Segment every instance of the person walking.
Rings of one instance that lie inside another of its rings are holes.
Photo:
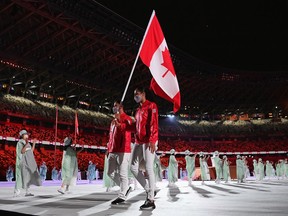
[[[193,156],[189,150],[186,150],[185,153],[186,168],[188,181],[188,186],[191,186],[192,184],[193,179],[195,172],[195,164],[196,154],[197,156],[196,152]]]
[[[155,182],[155,190],[156,192],[160,190],[159,189],[157,186],[157,182],[161,182],[163,178],[163,164],[162,166],[161,161],[160,159],[162,155],[163,157],[163,154],[159,155],[158,156],[155,152],[154,166]]]
[[[210,180],[210,174],[208,164],[207,162],[210,157],[210,155],[206,155],[202,152],[200,152],[199,155],[199,160],[201,176],[202,183],[200,184],[204,185],[206,180],[207,181]]]
[[[95,171],[96,165],[92,163],[94,162],[90,161],[89,162],[89,163],[87,171],[87,178],[89,181],[89,183],[93,183],[91,182],[95,179],[96,175],[95,177]]]
[[[12,167],[12,165],[10,165],[7,170],[6,173],[6,179],[8,182],[12,182],[12,181],[14,177],[14,171]]]
[[[157,151],[158,137],[158,108],[156,104],[146,98],[147,94],[146,90],[141,87],[134,90],[134,99],[139,105],[136,111],[135,118],[135,122],[133,125],[135,132],[135,145],[132,152],[131,159],[131,171],[137,180],[140,184],[145,190],[147,195],[144,204],[140,206],[140,210],[149,209],[154,209],[156,208],[154,200],[155,195],[155,176],[153,168],[154,164],[155,154],[156,149]],[[140,165],[143,162],[147,176],[147,182],[144,175],[141,170]]]
[[[83,150],[83,146],[80,150],[77,151],[75,146],[72,146],[72,138],[68,137],[67,136],[64,140],[64,149],[62,158],[61,171],[62,182],[61,186],[57,191],[62,194],[64,194],[69,191],[69,187],[71,186],[75,186],[76,184],[78,171],[78,167],[77,154],[78,154]]]
[[[245,182],[244,177],[245,179],[245,166],[244,162],[241,157],[242,156],[238,155],[236,157],[236,171],[237,179],[237,183],[243,183]]]
[[[129,194],[132,190],[132,187],[129,187],[128,172],[129,167],[131,152],[131,132],[127,129],[132,123],[131,117],[126,114],[124,110],[124,105],[119,101],[115,101],[113,107],[114,118],[110,125],[109,140],[107,145],[108,151],[108,168],[107,173],[109,177],[113,180],[116,185],[120,187],[119,193],[117,198],[110,203],[113,204],[118,204],[124,202],[127,198]]]
[[[56,167],[55,166],[52,170],[51,175],[52,180],[54,181],[58,180],[58,171]]]
[[[176,159],[175,154],[175,152],[176,154],[175,149],[171,149],[170,152],[168,168],[168,187],[173,187],[177,186],[175,184],[178,180],[178,161]]]
[[[259,172],[258,163],[256,159],[253,159],[253,174],[254,176],[256,181],[260,180],[259,179]]]
[[[43,182],[46,180],[47,171],[47,167],[45,162],[43,161],[42,165],[40,166],[39,171],[42,183]]]
[[[105,153],[104,158],[104,162],[103,177],[103,186],[106,187],[106,192],[110,192],[112,187],[116,186],[115,185],[115,184],[112,180],[108,175],[108,165],[109,167],[108,162],[108,149]]]
[[[225,154],[224,156],[223,154],[223,159],[222,157],[223,163],[223,178],[226,184],[227,183],[231,180],[230,171],[230,162]]]
[[[215,183],[218,184],[221,182],[222,175],[223,169],[223,162],[221,158],[219,156],[219,152],[217,151],[216,150],[213,154],[213,155],[212,159],[214,163],[213,163],[215,167],[216,175]]]
[[[29,136],[27,131],[22,129],[19,133],[20,137],[20,139],[17,143],[16,148],[16,164],[15,175],[16,179],[15,183],[14,194],[15,197],[20,196],[20,190],[21,188],[26,190],[26,192],[25,196],[33,196],[35,195],[30,192],[30,187],[31,185],[40,186],[43,184],[42,183],[35,158],[33,153],[35,148],[36,141],[34,138],[33,142],[32,147],[28,140]]]

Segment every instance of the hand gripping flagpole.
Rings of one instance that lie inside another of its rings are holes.
[[[121,100],[121,105],[123,102],[128,89],[133,73],[135,69],[136,64],[138,60],[140,53],[141,50],[144,42],[144,38],[145,39],[149,28],[151,24],[153,18],[155,14],[155,10],[153,10],[147,27],[143,38],[140,46],[135,60],[129,77],[127,83]]]

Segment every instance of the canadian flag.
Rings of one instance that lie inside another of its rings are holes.
[[[155,94],[173,103],[174,105],[173,112],[175,113],[179,110],[180,106],[180,100],[181,100],[179,87],[177,78],[172,61],[168,47],[161,28],[155,13],[155,11],[153,11],[147,28],[143,39],[142,46],[140,49],[140,57],[143,63],[149,68],[151,73],[153,77],[150,84],[150,88],[154,91]]]

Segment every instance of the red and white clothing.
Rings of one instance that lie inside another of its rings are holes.
[[[131,131],[126,130],[127,126],[128,126],[132,124],[132,120],[130,116],[129,117],[126,113],[122,113],[121,115],[120,113],[120,119],[117,121],[119,122],[121,126],[117,127],[116,126],[113,121],[112,121],[110,125],[109,140],[107,145],[107,149],[109,153],[113,153],[117,152],[118,153],[125,152],[130,153],[131,151]]]
[[[109,152],[108,159],[108,167],[107,174],[120,188],[118,196],[120,198],[126,200],[126,195],[128,188],[128,172],[131,153],[131,131],[127,131],[127,127],[132,124],[132,119],[126,113],[120,114],[120,119],[116,120],[121,124],[117,127],[113,120],[110,126],[109,140],[107,146],[108,154]]]
[[[158,140],[158,109],[156,104],[147,100],[137,109],[135,117],[135,126],[136,130],[135,135],[135,144],[132,152],[131,159],[131,171],[137,180],[146,191],[147,193],[147,197],[149,200],[154,201],[155,180],[154,167],[155,152],[153,153],[151,152],[149,147],[151,142],[157,146]],[[139,168],[141,163],[145,163],[145,171],[148,178],[148,183],[143,173]]]
[[[136,125],[135,142],[136,144],[155,143],[158,141],[158,109],[156,104],[147,100],[137,109],[135,117]]]

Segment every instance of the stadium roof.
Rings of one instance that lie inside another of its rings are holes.
[[[138,51],[152,9],[145,12],[146,16],[142,16],[142,22],[136,25],[137,20],[130,16],[119,9],[116,13],[112,11],[112,1],[107,1],[106,7],[92,0],[83,1],[73,0],[2,0],[0,4],[0,83],[4,86],[9,86],[14,88],[6,88],[10,93],[21,94],[26,97],[37,98],[44,97],[54,103],[64,103],[73,107],[82,106],[86,103],[91,104],[90,109],[109,109],[113,100],[121,98]],[[181,92],[182,108],[181,112],[194,113],[209,113],[218,114],[226,112],[238,113],[247,112],[269,112],[277,106],[284,111],[288,110],[287,102],[288,98],[288,75],[286,65],[275,63],[269,65],[279,65],[268,70],[252,67],[249,71],[246,64],[246,70],[231,69],[233,65],[237,68],[237,64],[225,64],[224,59],[220,65],[221,55],[214,54],[205,55],[199,51],[201,46],[195,46],[195,55],[185,49],[185,45],[176,42],[171,35],[172,27],[181,26],[178,21],[170,26],[165,21],[163,9],[158,16],[171,53]],[[133,98],[133,91],[136,86],[149,86],[151,75],[148,69],[139,58],[124,102],[130,111],[135,105]],[[155,97],[161,113],[166,113],[172,111],[172,105],[159,97]],[[206,30],[199,28],[207,22],[194,20],[198,34],[193,39],[207,35]],[[187,10],[182,10],[185,19],[189,17]],[[213,13],[209,19],[213,25],[213,19],[217,14]],[[216,40],[211,40],[204,49],[208,48]],[[282,32],[277,43],[281,43],[283,37]],[[213,35],[217,35],[217,29],[212,29]],[[265,65],[269,69],[267,61],[260,61]],[[251,56],[249,49],[245,55]],[[218,57],[212,61],[211,55]],[[281,57],[287,60],[287,54]],[[214,7],[208,6],[210,12]],[[271,27],[274,22],[266,25]],[[270,16],[276,16],[275,11]],[[178,27],[175,32],[180,31]],[[273,36],[271,40],[277,39]],[[234,36],[238,34],[236,30]],[[226,32],[222,29],[221,33]]]
[[[221,1],[209,0],[201,1],[195,0],[178,2],[158,0],[156,1],[139,1],[127,0],[123,1],[103,0],[96,0],[116,13],[145,29],[152,11],[155,10],[165,35],[167,41],[174,45],[178,48],[189,53],[193,56],[203,60],[207,62],[221,66],[249,70],[287,70],[288,67],[286,50],[288,49],[287,33],[288,19],[288,4],[286,0],[274,1],[257,0],[251,1],[231,1],[227,0]]]

